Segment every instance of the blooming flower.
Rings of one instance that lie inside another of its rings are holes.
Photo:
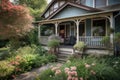
[[[97,64],[93,63],[90,65],[94,66]]]
[[[96,72],[92,70],[90,71],[93,76],[94,74],[95,76]]]
[[[55,71],[59,69],[59,67],[54,67],[50,70]]]
[[[72,76],[68,76],[67,80],[71,80],[72,78]]]
[[[86,69],[87,68],[88,68],[92,67],[88,64],[85,64]]]
[[[77,69],[76,66],[74,66],[70,68],[72,69],[70,70],[75,71]]]
[[[70,69],[68,68],[66,68],[64,69],[66,74],[68,73]]]
[[[84,80],[81,76],[80,79],[80,80]]]
[[[57,75],[61,74],[61,70],[56,70],[55,75]]]

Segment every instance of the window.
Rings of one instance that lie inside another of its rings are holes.
[[[86,5],[86,0],[80,0],[80,2],[81,4]]]
[[[105,36],[106,34],[106,19],[100,19],[98,20],[93,20],[92,35],[95,36]]]
[[[95,6],[96,8],[101,7],[103,7],[107,5],[107,0],[95,0]]]

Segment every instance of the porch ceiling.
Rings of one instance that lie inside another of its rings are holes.
[[[120,11],[118,10],[114,10],[110,11],[105,11],[93,13],[86,14],[79,16],[72,17],[66,18],[57,19],[45,20],[33,22],[35,24],[41,24],[39,25],[46,24],[52,24],[64,22],[69,21],[74,21],[80,19],[78,20],[83,20],[88,18],[92,18],[103,17],[111,16],[112,14],[112,12],[116,11]]]

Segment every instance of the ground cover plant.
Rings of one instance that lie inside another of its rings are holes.
[[[24,72],[30,71],[31,69],[42,66],[43,65],[47,64],[47,63],[56,61],[56,56],[54,55],[47,54],[46,52],[41,46],[31,45],[32,46],[28,46],[22,47],[15,51],[9,52],[9,56],[7,58],[0,61],[0,80],[11,80],[12,78],[16,78],[16,76]]]
[[[120,75],[118,70],[120,70],[119,67],[120,62],[120,58],[96,58],[86,57],[88,58],[78,59],[72,59],[68,61],[64,64],[62,65],[50,66],[52,67],[47,70],[42,72],[39,77],[40,80],[120,80],[119,75]],[[111,61],[108,61],[109,60]],[[46,77],[47,76],[49,77]]]

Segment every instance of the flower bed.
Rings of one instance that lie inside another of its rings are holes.
[[[53,66],[49,69],[40,74],[39,79],[42,80],[120,80],[119,76],[119,72],[116,71],[115,68],[114,69],[112,65],[109,65],[108,61],[107,63],[107,59],[100,59],[102,60],[95,58],[87,58],[89,57],[82,59],[74,59],[76,60],[69,61],[66,63],[60,66],[60,65]]]
[[[29,47],[29,46],[24,47],[20,48],[16,51],[10,53],[8,54],[12,54],[5,60],[0,61],[0,79],[5,80],[11,80],[12,78],[16,78],[16,76],[24,72],[30,71],[31,69],[42,66],[43,65],[47,64],[47,63],[56,61],[56,56],[54,55],[50,55],[46,53],[43,49],[39,47],[38,49],[38,47],[34,45],[34,46]]]

